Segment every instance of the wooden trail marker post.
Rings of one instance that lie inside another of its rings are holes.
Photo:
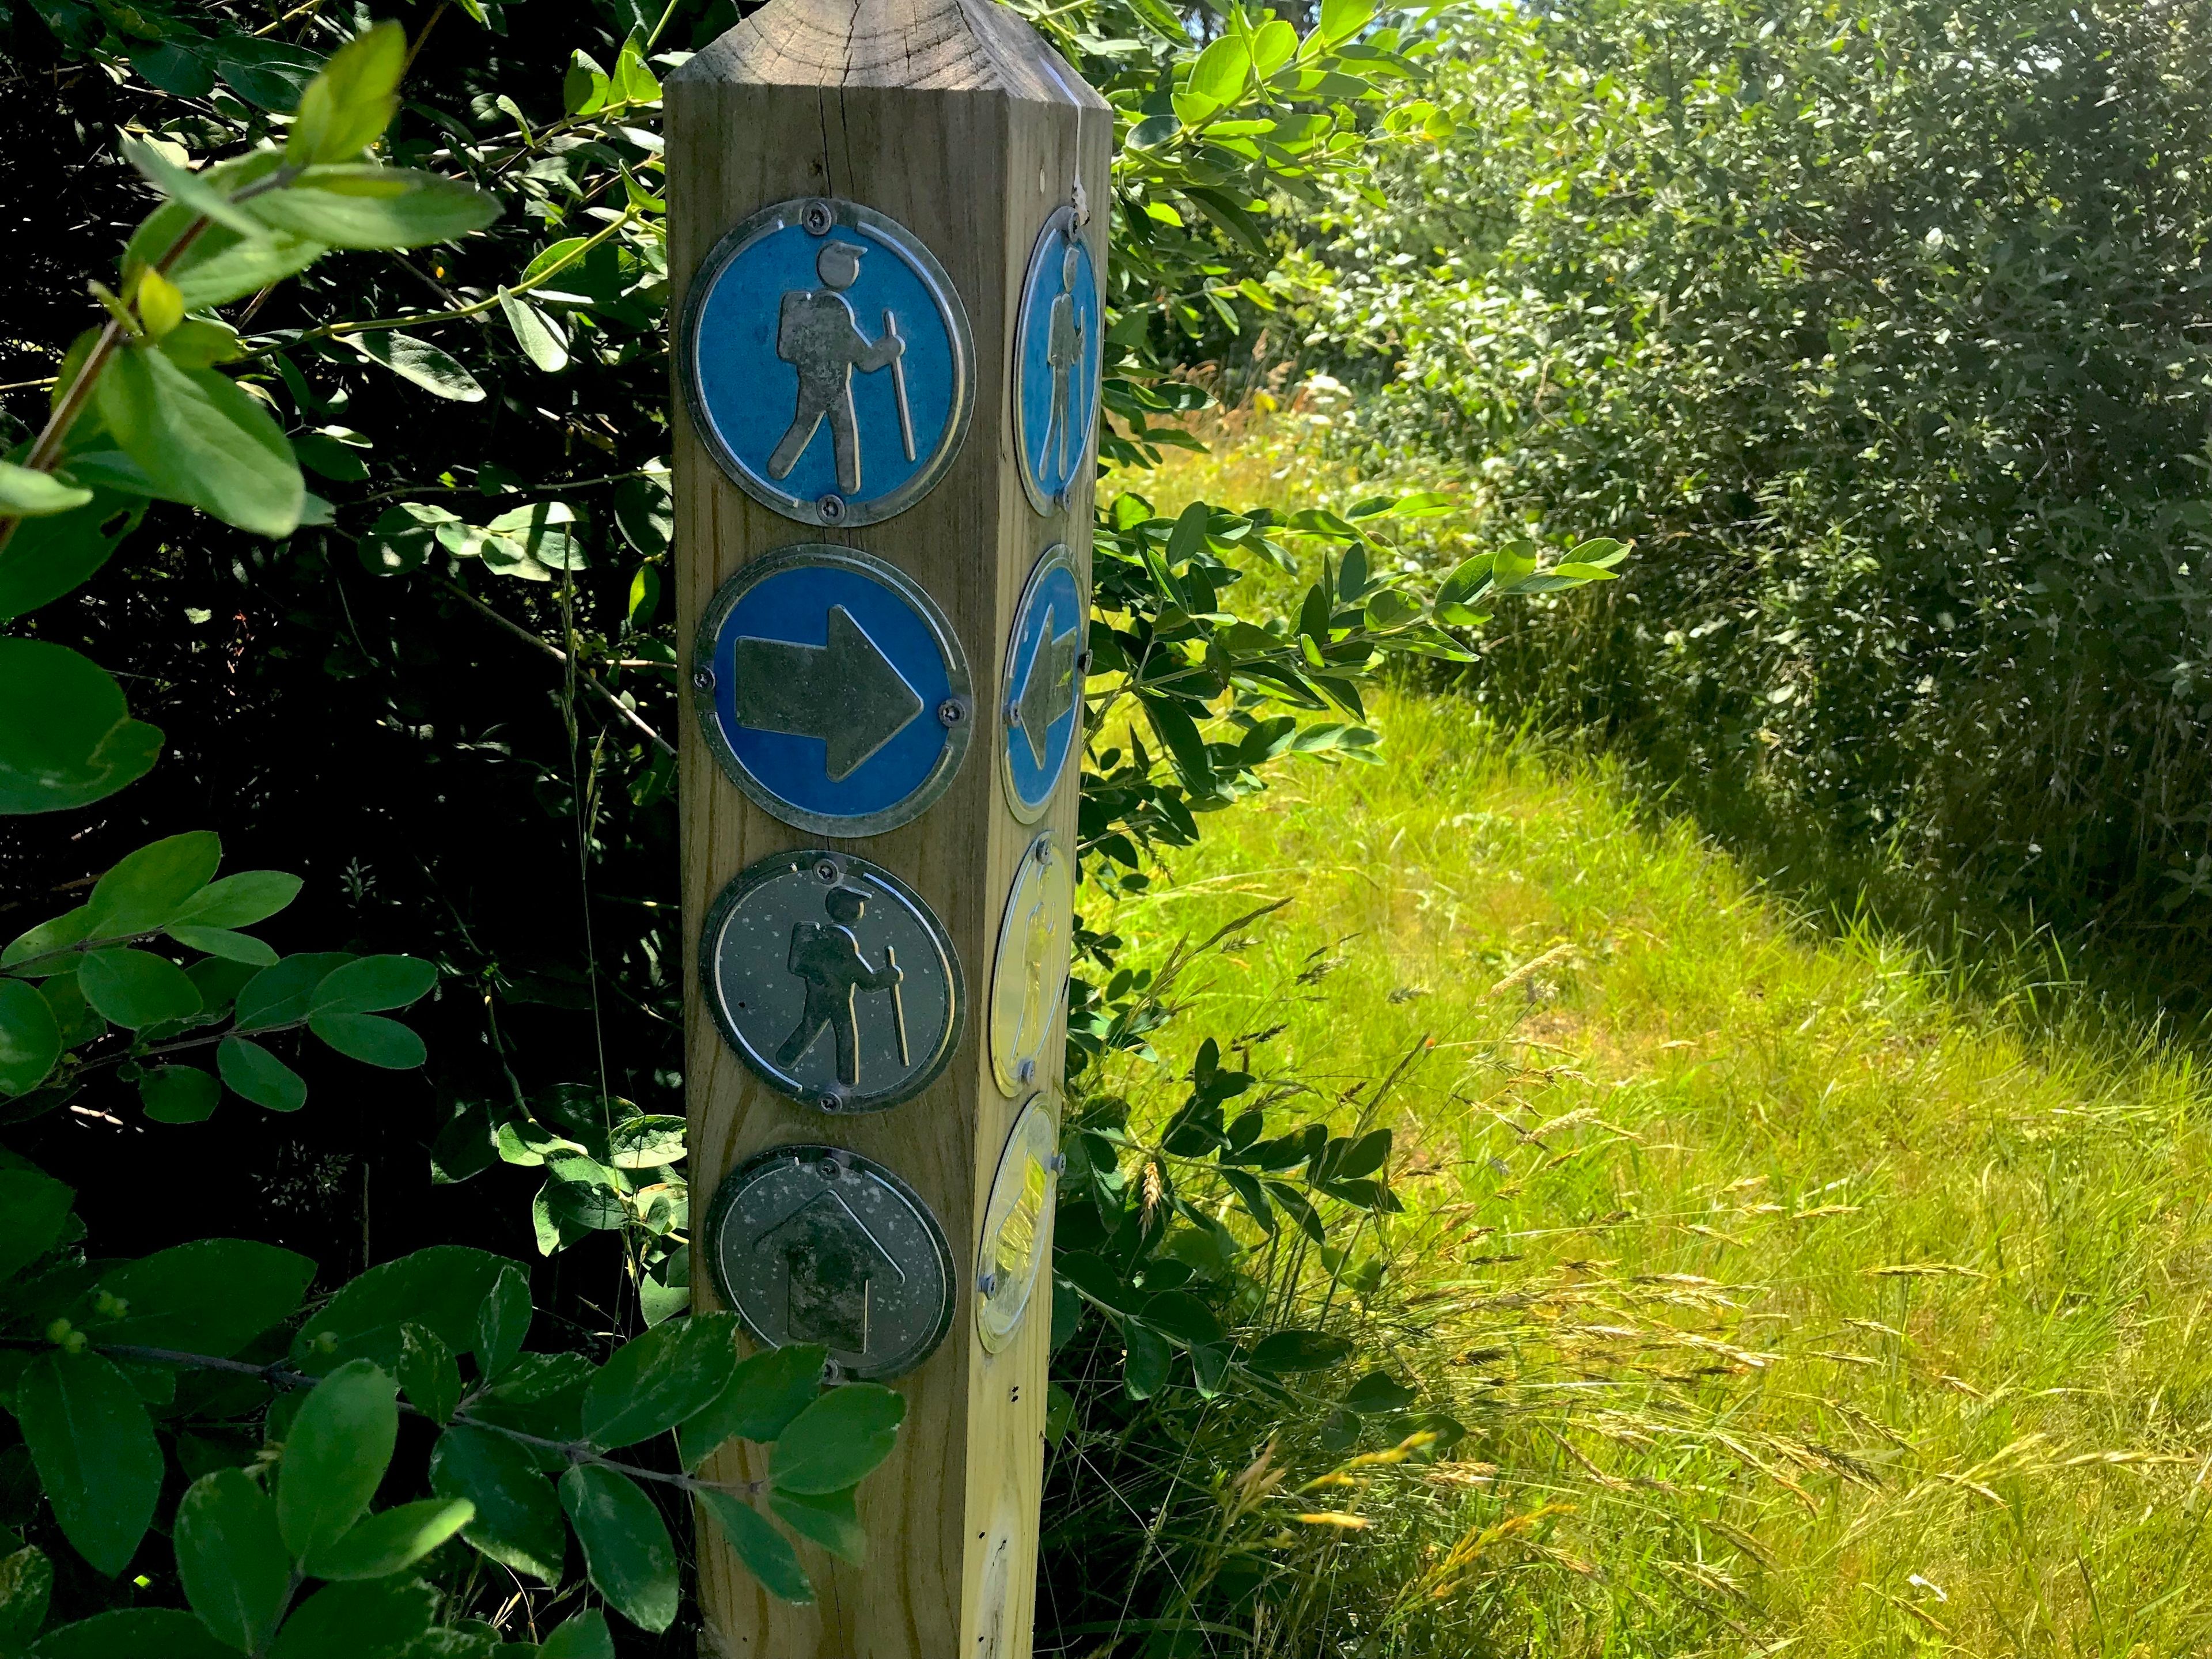
[[[732,1306],[763,1342],[823,1341],[840,1376],[885,1381],[908,1402],[896,1450],[859,1493],[869,1557],[856,1568],[801,1545],[819,1601],[800,1607],[770,1599],[700,1517],[702,1654],[737,1659],[1025,1659],[1030,1650],[1052,1285],[1049,1250],[1079,765],[1101,320],[1109,110],[1018,15],[987,0],[774,0],[679,69],[665,89],[674,343],[678,608],[695,709],[680,748],[695,1306]],[[767,1460],[734,1441],[707,1466],[710,1479],[763,1480]]]

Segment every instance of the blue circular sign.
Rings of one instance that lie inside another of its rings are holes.
[[[722,769],[757,804],[783,822],[829,835],[876,835],[912,820],[948,788],[968,744],[972,711],[968,667],[951,625],[921,586],[886,561],[854,550],[817,544],[783,548],[746,567],[723,586],[702,618],[693,654],[694,700],[702,732]]]
[[[1077,741],[1081,717],[1087,607],[1066,547],[1056,544],[1042,556],[1025,586],[1009,641],[1005,673],[1006,702],[1000,750],[1001,772],[1011,810],[1020,822],[1031,823],[1044,815]]]
[[[725,472],[752,497],[784,515],[811,524],[856,526],[878,522],[902,510],[932,489],[956,455],[973,411],[973,349],[966,313],[942,265],[909,231],[873,210],[836,199],[788,201],[754,215],[720,242],[693,279],[678,341],[680,374],[698,434]]]
[[[1097,265],[1079,230],[1073,209],[1064,206],[1049,217],[1032,252],[1024,284],[1017,330],[1012,401],[1018,464],[1024,489],[1038,512],[1048,514],[1066,507],[1071,486],[1088,465],[1096,422],[1103,351],[1102,300]]]

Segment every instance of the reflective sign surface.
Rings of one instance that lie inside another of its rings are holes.
[[[1000,744],[1000,774],[1010,808],[1019,821],[1031,823],[1044,814],[1076,745],[1081,726],[1087,605],[1066,549],[1057,545],[1045,552],[1028,579],[1009,637],[1004,677],[1007,693]]]
[[[878,522],[910,505],[933,485],[957,453],[973,409],[973,353],[966,314],[941,264],[905,227],[860,204],[827,198],[787,201],[751,216],[717,245],[691,284],[678,334],[678,366],[696,427],[724,471],[751,496],[780,513],[808,524],[855,526]]]
[[[991,1062],[1000,1089],[1010,1097],[1045,1081],[1046,1048],[1061,1004],[1069,971],[1073,872],[1056,832],[1046,831],[1031,843],[1015,877],[1003,916],[993,970],[989,1012]]]
[[[1097,271],[1070,208],[1062,207],[1048,219],[1031,254],[1021,297],[1014,360],[1013,408],[1018,463],[1026,493],[1040,514],[1065,510],[1070,486],[1086,467],[1096,422],[1102,349],[1102,301]]]
[[[884,1380],[909,1370],[929,1355],[950,1328],[953,1309],[953,1258],[941,1228],[922,1201],[890,1170],[857,1153],[822,1146],[786,1146],[758,1154],[731,1171],[717,1191],[708,1218],[708,1255],[718,1293],[763,1345],[821,1342],[843,1374],[861,1380]]]
[[[1020,1110],[1001,1156],[988,1200],[979,1253],[978,1332],[986,1351],[999,1352],[1010,1342],[1027,1310],[1049,1243],[1046,1237],[1059,1165],[1055,1116],[1048,1095],[1034,1094]]]
[[[797,827],[842,836],[876,834],[912,820],[948,788],[969,741],[972,711],[967,662],[947,619],[921,587],[886,560],[843,547],[809,544],[782,548],[746,566],[720,588],[702,618],[693,649],[693,699],[702,732],[724,772],[763,810]]]
[[[944,927],[923,900],[890,871],[850,854],[804,848],[769,856],[745,868],[720,894],[702,929],[700,970],[710,1011],[726,1038],[750,1069],[781,1092],[827,1112],[881,1110],[913,1097],[941,1073],[958,1039],[963,1000],[959,965]]]

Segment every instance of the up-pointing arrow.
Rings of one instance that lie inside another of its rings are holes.
[[[819,647],[781,640],[741,636],[734,641],[735,712],[740,726],[824,741],[826,772],[830,782],[842,782],[899,732],[922,711],[922,698],[844,607],[837,605],[828,611],[825,644]]]
[[[1016,703],[1016,723],[1026,738],[1035,763],[1041,769],[1046,763],[1049,727],[1073,707],[1078,630],[1072,625],[1065,635],[1054,635],[1055,613],[1048,604],[1037,642],[1031,653],[1028,671]]]

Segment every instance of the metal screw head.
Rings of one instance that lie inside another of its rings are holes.
[[[824,1386],[832,1387],[837,1386],[843,1381],[845,1374],[843,1366],[833,1358],[824,1362],[820,1380]]]
[[[826,235],[835,224],[835,213],[830,204],[824,201],[816,200],[808,203],[801,211],[800,221],[803,228],[810,234],[818,236]]]
[[[1004,708],[1004,723],[1010,727],[1019,725],[1019,702],[1018,699],[1010,698]]]
[[[1090,673],[1093,660],[1093,653],[1090,649],[1086,648],[1079,653],[1075,664],[1076,672],[1079,675],[1086,676]]]
[[[711,691],[714,686],[714,676],[710,669],[702,667],[695,670],[691,678],[694,687],[702,691]]]
[[[997,1275],[993,1272],[987,1271],[979,1277],[977,1285],[979,1292],[987,1298],[994,1295],[998,1284]]]
[[[939,702],[935,712],[940,725],[949,728],[957,725],[967,717],[968,710],[965,702],[959,697],[948,697]]]
[[[1046,1166],[1049,1173],[1056,1176],[1066,1174],[1068,1161],[1065,1154],[1055,1152],[1046,1160]]]
[[[840,878],[840,870],[835,861],[825,858],[817,862],[813,866],[813,875],[826,884],[835,884]]]
[[[1017,1071],[1018,1079],[1022,1085],[1027,1085],[1034,1081],[1036,1073],[1036,1061],[1033,1059],[1024,1059],[1020,1062]]]
[[[1053,855],[1053,849],[1048,839],[1041,836],[1032,845],[1030,854],[1039,866],[1048,865]]]
[[[817,1109],[826,1113],[836,1113],[842,1110],[845,1103],[844,1096],[836,1088],[823,1088],[816,1094],[815,1102]],[[842,1161],[832,1159],[830,1164],[833,1174],[841,1176],[845,1172]]]
[[[846,511],[846,504],[842,497],[834,493],[828,493],[820,497],[816,503],[817,513],[824,524],[835,524],[842,521]]]

